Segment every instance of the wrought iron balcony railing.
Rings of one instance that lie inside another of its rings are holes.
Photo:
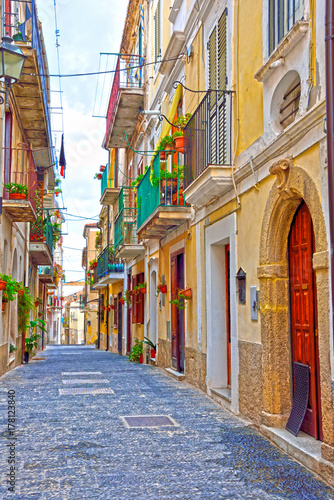
[[[117,59],[115,75],[114,77],[107,113],[106,130],[107,136],[108,134],[116,113],[118,104],[118,97],[120,89],[137,88],[142,88],[143,82],[143,68],[139,65],[143,64],[143,57],[139,55],[122,55]]]
[[[158,151],[154,159],[152,167],[147,170],[137,189],[137,229],[141,227],[142,225],[158,207],[185,207],[186,205],[183,193],[184,185],[184,170],[183,166],[172,164],[173,152]],[[166,161],[162,161],[166,154],[171,154]],[[150,171],[153,167],[153,172]]]
[[[97,266],[94,270],[94,283],[102,277],[110,273],[124,273],[124,265],[120,260],[115,259],[114,254],[114,245],[107,245],[98,258],[97,262]],[[97,280],[95,282],[95,275]],[[95,274],[95,270],[96,268],[96,276]]]
[[[212,91],[207,92],[184,129],[184,134],[187,147],[185,151],[185,158],[184,187],[187,188],[201,173],[209,165],[231,165],[232,159],[232,98],[233,92],[229,91]]]
[[[52,226],[49,215],[48,210],[45,215],[42,210],[38,212],[38,216],[35,222],[31,225],[30,234],[30,242],[42,242],[46,243],[52,256],[53,255],[54,243],[54,238]]]

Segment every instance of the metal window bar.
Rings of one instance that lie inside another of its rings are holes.
[[[303,19],[304,13],[304,0],[269,0],[268,19],[269,33],[268,42],[268,49],[270,55],[282,39],[294,25],[299,20]]]
[[[109,244],[104,249],[99,256],[97,260],[97,275],[97,279],[102,277],[109,273],[120,273],[124,272],[124,264],[119,260],[114,258],[114,246]],[[95,278],[95,273],[94,276]]]
[[[231,165],[232,159],[232,96],[233,92],[229,91],[209,91],[202,100],[184,129],[184,135],[188,145],[185,154],[185,176],[184,188],[188,187],[201,173],[209,165]],[[214,100],[210,97],[213,92],[217,95]],[[212,107],[212,101],[216,103]]]

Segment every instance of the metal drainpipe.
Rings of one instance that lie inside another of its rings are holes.
[[[100,292],[100,290],[98,290],[98,347],[100,350],[100,325],[101,309]]]
[[[325,64],[326,70],[326,98],[327,142],[328,179],[329,211],[330,241],[331,279],[332,318],[332,330],[334,326],[334,255],[333,251],[334,241],[334,113],[333,109],[334,103],[334,9],[333,0],[326,0],[325,27],[325,44],[326,60]]]

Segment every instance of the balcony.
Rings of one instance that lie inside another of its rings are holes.
[[[104,142],[104,147],[108,148],[116,148],[120,147],[123,140],[124,131],[126,132],[129,142],[133,134],[138,117],[139,112],[139,108],[144,106],[143,76],[143,68],[138,66],[144,62],[143,57],[138,55],[123,55],[117,59],[116,70],[113,82],[107,113],[106,135]]]
[[[42,265],[51,266],[53,262],[53,241],[54,241],[52,225],[48,213],[47,215],[43,214],[43,208],[40,212],[38,208],[38,213],[37,220],[31,225],[30,232],[30,245],[29,250],[32,258],[37,265]]]
[[[232,146],[231,142],[232,134],[232,92],[228,91],[221,92],[213,91],[208,91],[184,129],[184,134],[188,144],[185,154],[185,188],[184,193],[186,201],[198,207],[204,206],[216,197],[221,196],[233,186],[232,173]]]
[[[50,87],[48,76],[48,68],[41,25],[38,20],[35,0],[29,1],[22,1],[18,4],[17,0],[8,0],[5,7],[3,32],[13,37],[15,42],[27,57],[25,61],[19,85],[15,85],[13,89],[18,109],[25,133],[31,146],[36,150],[37,163],[42,167],[48,167],[54,163],[54,151],[51,147],[51,124],[49,111]]]
[[[161,239],[170,231],[178,227],[186,221],[190,219],[191,213],[191,207],[186,204],[183,193],[184,185],[184,175],[181,167],[172,165],[172,155],[166,161],[162,161],[162,157],[160,150],[156,155],[153,162],[153,174],[151,174],[151,169],[148,169],[137,188],[137,235],[142,239]]]
[[[56,288],[53,277],[53,270],[52,266],[39,266],[38,269],[38,277],[41,282],[42,282],[49,287],[47,288]]]
[[[124,265],[122,262],[114,258],[114,249],[113,245],[108,245],[101,253],[98,258],[97,263],[97,267],[94,268],[94,272],[93,285],[92,289],[96,290],[99,288],[103,288],[108,285],[113,283],[124,279]]]
[[[138,242],[136,230],[137,211],[135,207],[133,206],[135,202],[135,196],[132,188],[128,187],[122,187],[118,200],[118,214],[115,220],[115,252],[118,258],[125,259],[132,259],[144,253],[144,248],[142,244]]]
[[[4,148],[4,161],[5,165],[4,180],[5,186],[3,192],[3,209],[8,217],[13,222],[34,222],[36,219],[36,197],[35,192],[37,188],[37,173],[32,151],[28,149]]]
[[[114,188],[114,180],[115,179],[111,178],[110,165],[108,164],[105,169],[102,175],[101,184],[101,194],[100,205],[113,205],[117,199],[120,192],[120,188]]]

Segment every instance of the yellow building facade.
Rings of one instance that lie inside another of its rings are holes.
[[[116,173],[109,188],[112,225],[110,240],[115,247],[115,255],[124,265],[124,276],[114,292],[113,277],[108,278],[114,294],[130,292],[132,299],[122,306],[122,343],[110,344],[116,352],[127,354],[136,339],[147,337],[156,345],[155,363],[179,380],[184,379],[200,388],[225,407],[250,419],[264,434],[288,450],[287,424],[296,391],[294,377],[301,364],[309,373],[308,403],[301,429],[315,440],[320,459],[312,467],[329,480],[333,476],[334,419],[332,386],[333,374],[333,338],[330,320],[328,208],[325,117],[324,4],[307,0],[293,3],[283,16],[277,0],[249,2],[199,2],[156,0],[151,2],[130,1],[120,53],[134,55],[122,60],[130,73],[135,57],[150,65],[116,88],[117,101],[110,97],[104,146],[118,151]],[[126,189],[132,188],[129,205],[133,221],[124,216],[124,204],[120,203]],[[140,300],[141,313],[133,312],[139,284],[144,283],[146,292]],[[123,212],[124,232],[119,245],[118,223]],[[310,466],[309,454],[305,451],[303,460]],[[181,136],[185,139],[182,146],[176,139]],[[133,238],[127,240],[131,225]]]

